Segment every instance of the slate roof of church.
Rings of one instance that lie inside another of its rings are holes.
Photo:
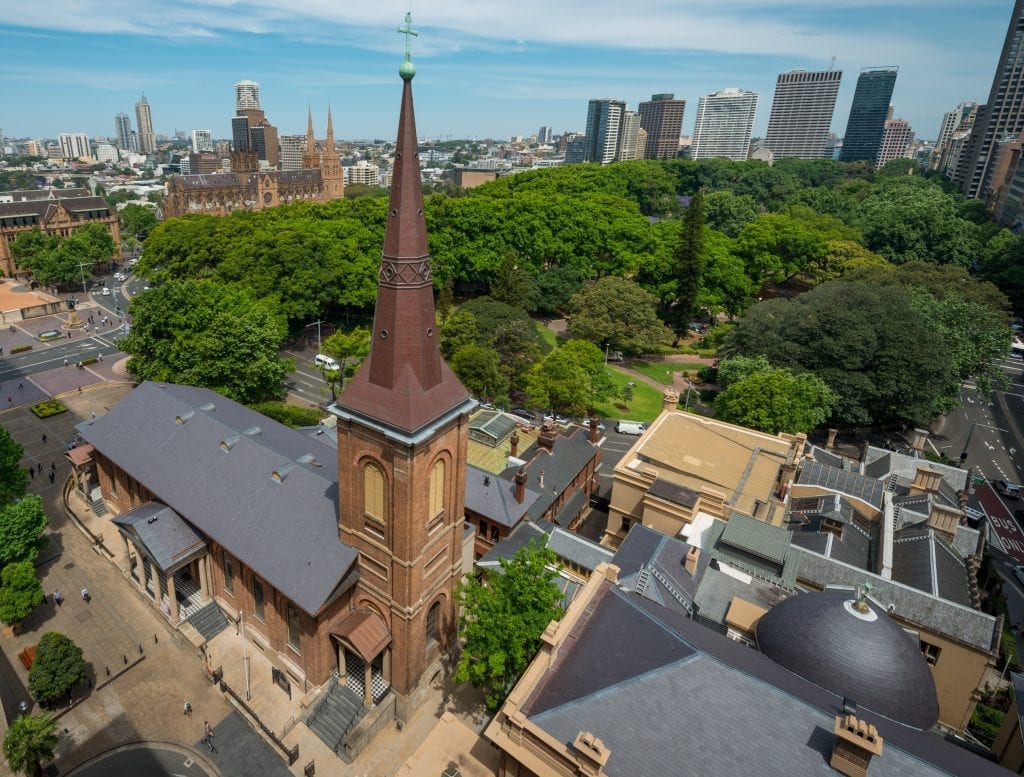
[[[103,416],[77,426],[84,439],[210,539],[217,542],[307,613],[316,614],[331,598],[356,562],[357,552],[339,541],[337,455],[333,449],[208,389],[146,381]],[[285,475],[280,483],[272,477],[274,472]]]

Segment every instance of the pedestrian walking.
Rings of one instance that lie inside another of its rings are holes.
[[[101,364],[103,361],[103,356],[102,354],[98,354],[98,360]]]
[[[72,333],[73,332],[69,331],[67,333],[67,338],[70,339],[72,338]]]
[[[13,399],[10,395],[8,398],[8,403],[11,404],[12,404]]]
[[[44,434],[42,434],[41,439],[43,444],[46,444],[47,440],[47,436],[44,432]]]
[[[30,466],[28,470],[30,474],[30,479],[34,480],[35,472],[35,470]]]
[[[81,596],[83,600],[87,603],[91,603],[91,594],[87,588],[83,587],[81,590]]]
[[[208,739],[214,736],[214,733],[211,725],[208,721],[204,721],[204,730]]]
[[[47,474],[49,474],[49,481],[51,485],[54,484],[55,480],[55,471],[51,471]]]
[[[91,411],[91,419],[95,421],[96,415],[95,411]]]
[[[60,590],[55,590],[53,597],[54,603],[58,608],[62,604],[64,597]]]
[[[19,390],[23,390],[23,383],[21,382],[19,382],[18,387]],[[1,348],[0,350],[2,350]]]
[[[40,462],[38,463],[37,464],[37,471],[40,475],[42,472],[42,463]]]
[[[55,471],[55,461],[51,461],[51,471]]]
[[[184,704],[183,713],[186,717],[191,717],[192,713],[192,706],[189,700],[185,700]]]
[[[63,363],[66,368],[69,364],[69,362],[68,358],[64,358]]]

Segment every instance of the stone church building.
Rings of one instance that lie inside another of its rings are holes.
[[[408,59],[402,69],[403,87],[396,156],[370,354],[330,412],[337,417],[336,430],[293,431],[207,389],[145,382],[104,416],[79,425],[85,444],[69,452],[78,491],[100,512],[110,511],[111,535],[120,534],[126,577],[175,623],[210,609],[234,619],[280,670],[306,689],[325,684],[329,693],[341,688],[363,706],[361,727],[371,727],[375,715],[406,719],[442,671],[442,659],[456,636],[456,587],[472,559],[473,531],[464,524],[469,415],[477,404],[440,356],[421,187],[411,81],[415,71]],[[334,147],[329,128],[327,156]]]
[[[323,149],[317,152],[311,113],[308,120],[303,169],[284,171],[258,169],[258,161],[253,153],[238,153],[231,156],[232,172],[175,176],[168,179],[164,208],[166,217],[177,217],[195,213],[224,215],[236,210],[256,211],[269,207],[303,201],[323,202],[342,198],[344,194],[344,175],[335,142],[332,117],[329,109],[327,123],[327,137]]]

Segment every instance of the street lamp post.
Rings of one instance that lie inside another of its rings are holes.
[[[83,287],[83,294],[87,294],[87,288],[86,281],[84,273],[84,268],[87,264],[91,267],[91,263],[79,263],[78,265],[80,270]]]
[[[313,326],[317,326],[317,343],[318,347],[317,350],[318,354],[322,352],[321,341],[321,324],[325,322],[319,319],[317,321],[307,324],[305,328],[309,328]]]

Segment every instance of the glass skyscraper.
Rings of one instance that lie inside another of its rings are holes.
[[[885,131],[885,124],[898,70],[894,67],[866,68],[861,71],[853,99],[840,157],[841,161],[859,161],[864,160],[876,163]]]

